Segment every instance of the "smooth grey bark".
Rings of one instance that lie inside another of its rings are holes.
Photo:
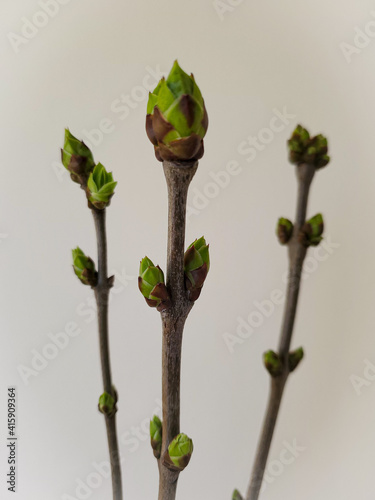
[[[289,265],[289,271],[286,300],[278,350],[278,354],[283,363],[283,373],[276,377],[271,377],[271,385],[269,398],[260,438],[256,454],[249,486],[244,500],[258,500],[268,456],[276,423],[285,386],[289,373],[288,358],[298,302],[302,269],[307,250],[299,241],[298,236],[305,222],[310,187],[316,170],[315,165],[305,164],[296,166],[296,172],[298,183],[297,205],[295,221],[292,238],[288,243]]]
[[[173,471],[164,465],[162,457],[166,452],[169,444],[180,432],[180,384],[182,343],[184,324],[193,304],[188,298],[185,287],[184,266],[186,210],[188,188],[198,166],[198,161],[180,163],[163,161],[163,165],[168,191],[168,235],[166,284],[171,300],[171,307],[161,313],[163,338],[162,347],[162,398],[163,408],[162,426],[163,424],[161,457],[158,461],[159,473],[159,500],[175,500],[179,472]]]
[[[110,394],[117,399],[112,383],[109,344],[108,317],[108,310],[109,294],[112,283],[112,279],[108,277],[107,262],[107,246],[105,217],[106,217],[105,209],[102,210],[92,209],[92,212],[95,224],[97,238],[98,258],[98,279],[97,284],[94,289],[97,305],[98,325],[101,363],[104,392]],[[123,497],[122,492],[121,461],[119,452],[116,425],[116,412],[112,415],[104,415],[105,419],[111,467],[113,495],[113,500],[122,500]]]

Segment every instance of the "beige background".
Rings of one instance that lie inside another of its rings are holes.
[[[259,316],[256,306],[283,291],[287,257],[273,234],[278,216],[293,217],[296,189],[293,167],[287,163],[285,142],[298,121],[315,133],[324,132],[330,140],[332,163],[315,177],[308,215],[323,212],[326,223],[326,244],[318,254],[310,252],[292,346],[304,345],[307,358],[289,381],[270,456],[264,500],[373,499],[375,383],[375,361],[374,160],[375,18],[373,1],[263,2],[259,0],[182,1],[134,2],[86,0],[49,3],[49,14],[40,15],[41,7],[36,0],[1,1],[1,106],[0,261],[1,383],[0,416],[1,498],[12,498],[5,486],[6,387],[15,384],[18,388],[19,477],[18,498],[24,500],[110,499],[110,480],[95,474],[95,464],[108,460],[103,417],[95,410],[101,387],[96,327],[91,290],[80,285],[71,271],[70,249],[78,244],[95,258],[96,252],[93,224],[82,193],[58,164],[65,126],[90,143],[86,133],[101,126],[106,132],[90,140],[96,159],[112,170],[119,183],[108,214],[109,265],[118,277],[110,312],[114,380],[120,395],[118,422],[123,458],[125,500],[156,499],[157,469],[144,429],[160,398],[160,320],[157,313],[147,307],[135,286],[139,260],[146,254],[165,268],[166,240],[166,189],[162,171],[144,131],[147,88],[157,82],[152,73],[167,72],[176,56],[185,71],[193,71],[205,98],[210,120],[205,153],[190,192],[187,243],[204,234],[211,245],[212,267],[201,297],[187,321],[184,342],[182,388],[182,430],[194,438],[195,453],[187,470],[180,476],[179,500],[229,499],[234,486],[245,492],[267,397],[268,377],[260,361],[263,350],[276,347],[282,311],[280,302]],[[65,349],[47,351],[52,337],[67,328],[78,335],[65,338]],[[33,356],[44,351],[55,357],[22,378],[20,371],[32,368]],[[252,162],[246,141],[249,136],[258,137],[260,146]],[[272,118],[285,109],[290,117],[283,123]],[[75,488],[88,480],[92,487],[83,495]],[[279,128],[272,138],[266,130],[271,123]],[[283,450],[297,443],[296,457]],[[237,338],[231,353],[225,340]],[[44,27],[24,28],[29,20]],[[249,319],[259,326],[238,326]],[[219,175],[230,163],[231,175]],[[355,30],[367,30],[369,37]]]

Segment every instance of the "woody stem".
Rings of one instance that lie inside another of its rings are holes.
[[[163,458],[171,441],[180,433],[180,390],[181,356],[182,342],[184,325],[193,303],[188,300],[184,280],[184,256],[187,195],[189,186],[198,166],[198,161],[181,163],[164,161],[163,165],[168,189],[168,237],[167,260],[167,274],[166,283],[171,302],[171,307],[161,313],[163,334],[162,357],[162,383],[163,421],[161,457],[158,461],[159,471],[159,500],[175,500],[179,472],[170,470],[164,463]]]
[[[107,264],[107,246],[105,216],[105,210],[92,209],[93,216],[96,230],[98,253],[98,279],[97,284],[94,288],[97,305],[99,337],[102,372],[104,391],[115,398],[112,382],[109,346],[108,311],[109,294],[112,284],[108,277]],[[104,414],[105,418],[112,476],[113,500],[122,500],[121,462],[118,444],[116,425],[116,412],[110,415]]]
[[[258,500],[268,456],[285,386],[289,373],[288,359],[298,302],[302,269],[307,250],[300,242],[298,237],[305,220],[310,187],[315,173],[315,166],[310,164],[302,164],[295,167],[298,181],[298,188],[296,218],[292,237],[288,244],[289,262],[289,271],[286,300],[278,350],[279,356],[282,362],[283,370],[279,376],[271,378],[271,387],[269,399],[262,430],[256,454],[251,477],[245,500]]]

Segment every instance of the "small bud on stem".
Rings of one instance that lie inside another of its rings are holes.
[[[100,396],[99,401],[98,408],[100,412],[110,417],[114,415],[117,411],[116,406],[116,400],[112,395],[107,393],[108,392],[105,392]]]
[[[95,265],[92,259],[84,254],[84,252],[78,247],[72,251],[73,263],[73,268],[76,275],[80,280],[83,284],[88,285],[95,287],[97,283],[97,279],[98,275],[95,268]]]
[[[290,372],[293,372],[297,367],[303,358],[304,356],[304,352],[302,347],[301,347],[297,349],[296,350],[289,353],[288,361],[289,367]]]
[[[207,245],[203,236],[190,245],[185,253],[184,258],[185,285],[188,292],[189,300],[196,301],[200,295],[202,288],[210,267],[209,250],[209,245]]]
[[[277,377],[282,374],[283,369],[283,365],[281,360],[278,354],[271,350],[270,350],[265,353],[264,352],[263,358],[264,364],[267,370],[272,377]]]
[[[243,500],[243,498],[239,491],[237,489],[235,490],[234,491],[232,495],[232,500]]]
[[[151,444],[155,458],[159,459],[161,454],[162,440],[162,423],[159,417],[155,415],[151,421],[150,422],[150,430]]]
[[[293,232],[293,225],[291,221],[285,218],[279,218],[277,226],[276,232],[279,242],[283,245],[287,244],[292,236]]]
[[[145,257],[141,261],[140,265],[138,283],[139,289],[150,307],[156,307],[160,313],[170,307],[170,301],[168,292],[164,280],[164,274],[159,266],[155,266],[149,258]]]
[[[321,214],[317,214],[306,222],[302,227],[299,235],[299,239],[300,243],[306,247],[313,246],[317,246],[321,242],[324,229],[324,223],[323,218]]]
[[[181,471],[185,469],[189,462],[193,451],[193,441],[185,434],[181,433],[175,437],[169,445],[167,450],[163,458],[163,464],[171,470],[177,471]]]

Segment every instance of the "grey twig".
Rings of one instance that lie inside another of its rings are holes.
[[[307,250],[299,241],[299,234],[305,222],[309,191],[317,167],[311,164],[302,164],[295,167],[298,181],[298,192],[296,218],[292,237],[288,244],[289,262],[289,272],[286,301],[279,344],[278,353],[283,365],[283,370],[281,374],[275,377],[271,377],[271,386],[269,399],[260,439],[258,445],[250,482],[246,496],[246,500],[258,500],[265,469],[285,385],[290,372],[288,363],[288,359],[298,301],[302,269]]]
[[[112,283],[112,279],[108,277],[107,262],[107,242],[106,238],[105,209],[102,210],[92,209],[92,212],[95,224],[97,238],[98,256],[98,279],[97,284],[94,288],[97,305],[100,351],[104,392],[108,393],[116,400],[117,398],[112,383],[109,346],[108,317],[108,308],[109,294]],[[105,418],[112,475],[113,495],[113,500],[122,500],[121,460],[119,452],[116,425],[115,411],[113,414],[104,414]]]

